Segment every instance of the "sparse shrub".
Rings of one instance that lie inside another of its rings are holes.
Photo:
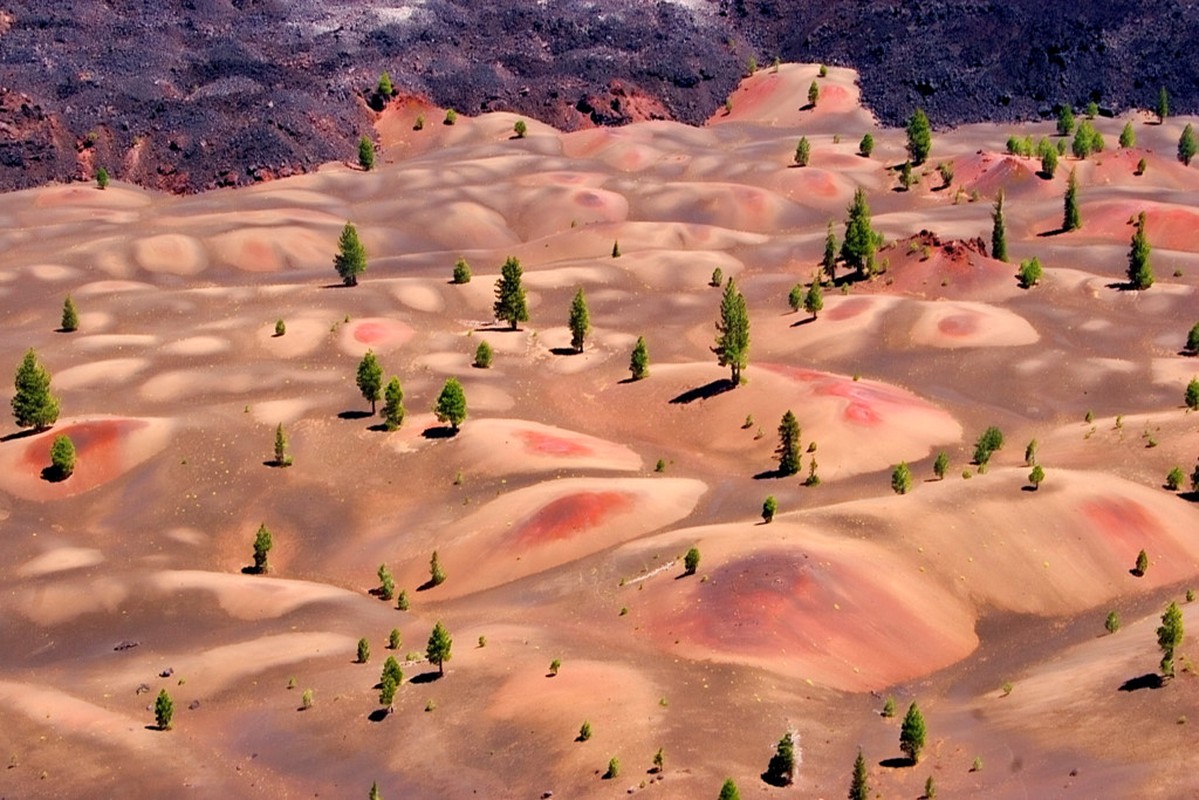
[[[938,480],[943,480],[947,472],[949,465],[948,455],[944,451],[940,451],[937,456],[934,462],[933,469],[934,473]]]
[[[695,574],[701,559],[699,548],[693,547],[687,551],[684,558],[685,574],[691,575]]]
[[[389,634],[387,647],[391,650],[396,650],[401,646],[402,640],[401,632],[396,628],[392,628]]]
[[[1018,273],[1018,277],[1020,284],[1023,288],[1031,288],[1039,283],[1043,275],[1043,269],[1038,257],[1034,257],[1021,261]]]
[[[981,771],[983,763],[981,757],[977,756],[973,760],[970,772],[977,772]]]
[[[974,453],[974,462],[980,466],[986,465],[994,452],[1002,449],[1004,442],[1003,434],[997,426],[989,426],[977,441]]]
[[[394,598],[395,592],[395,581],[386,564],[380,564],[378,568],[377,573],[380,583],[379,587],[377,591],[382,599],[389,602]]]
[[[1134,569],[1134,573],[1138,576],[1143,576],[1146,572],[1149,565],[1149,560],[1146,551],[1142,549],[1138,553]]]
[[[314,703],[314,691],[310,688],[303,690],[301,698],[301,707],[305,710],[310,709]]]
[[[714,287],[720,287],[723,282],[723,274],[721,269],[717,266],[712,273],[709,282],[709,286]]]
[[[656,773],[661,773],[664,768],[664,749],[659,748],[652,759],[653,767],[653,771]]]
[[[1038,441],[1034,438],[1027,444],[1025,452],[1025,465],[1030,467],[1035,465],[1037,462]]]
[[[663,459],[659,458],[655,464],[654,473],[664,473],[666,468],[666,463]]]
[[[575,741],[584,742],[590,739],[592,735],[592,727],[589,721],[585,720],[581,725]]]
[[[1004,683],[1001,688],[1002,696],[1005,697],[1009,696],[1013,690],[1013,685],[1010,681]]]
[[[1199,410],[1199,378],[1193,378],[1189,381],[1184,394],[1184,403],[1189,410]]]
[[[1029,475],[1028,479],[1034,488],[1034,490],[1039,489],[1039,485],[1043,482],[1045,475],[1044,469],[1038,464],[1033,467]]]
[[[269,570],[268,555],[273,546],[273,536],[263,523],[259,525],[253,546],[253,571],[258,574],[266,574]]]
[[[397,602],[396,609],[402,611],[408,611],[410,606],[409,599],[406,590],[400,590],[397,596]]]
[[[644,338],[639,336],[630,356],[630,363],[629,367],[632,380],[640,380],[648,377],[649,373],[648,365],[649,361],[647,347]]]
[[[154,710],[158,729],[164,731],[170,729],[174,710],[174,705],[172,699],[165,689],[161,689],[156,699]]]
[[[431,586],[440,586],[446,579],[446,575],[440,563],[438,552],[434,550],[431,556],[430,563],[430,577],[429,582]]]
[[[888,696],[885,700],[880,716],[884,718],[890,718],[894,717],[896,708],[894,697]]]
[[[109,174],[106,168],[102,166],[97,168],[95,175],[97,186],[100,190],[104,190],[108,187],[110,180]]]
[[[526,122],[522,119],[515,121],[514,127],[514,131],[516,138],[522,139],[526,137],[528,130]]]
[[[822,78],[827,77],[828,73],[827,65],[821,64],[818,70],[818,77]]]
[[[942,189],[949,188],[953,181],[955,174],[953,162],[940,162],[938,165],[938,171],[942,181]]]
[[[274,335],[277,337],[283,337],[286,333],[286,325],[283,319],[278,319],[275,324],[274,329]]]
[[[733,779],[730,777],[725,780],[717,800],[741,800],[738,788]]]
[[[52,469],[58,479],[66,479],[72,475],[76,465],[76,451],[72,441],[67,435],[59,435],[54,440],[51,447],[50,456]]]
[[[1105,622],[1105,629],[1110,635],[1115,633],[1121,628],[1121,622],[1117,611],[1113,610],[1108,613]]]
[[[765,523],[769,524],[777,511],[777,501],[773,495],[766,497],[762,507],[761,515]]]
[[[365,172],[373,169],[375,162],[376,153],[374,144],[369,137],[361,136],[358,147],[358,158],[359,164]]]
[[[615,240],[612,249],[611,253],[611,257],[615,259],[621,257],[621,252],[618,240]]]
[[[454,265],[452,275],[452,281],[456,284],[465,284],[470,282],[472,276],[471,269],[465,258],[459,256]]]
[[[794,160],[795,164],[801,167],[805,167],[809,164],[811,152],[811,146],[806,136],[800,138],[795,151]]]
[[[549,674],[556,677],[561,667],[561,660],[556,658],[551,661],[549,668]]]
[[[60,330],[64,332],[74,332],[78,330],[79,320],[77,309],[70,294],[68,294],[64,300],[60,325]]]
[[[937,787],[934,778],[930,775],[926,780],[924,788],[924,796],[925,800],[935,800],[937,793]]]
[[[620,760],[616,757],[611,757],[608,763],[607,771],[603,774],[602,779],[609,780],[616,778],[619,774],[620,770]]]
[[[418,114],[414,121],[413,130],[418,131],[423,130],[425,122],[423,115]]]
[[[456,111],[452,108],[447,110],[443,122],[444,125],[451,126],[455,124],[458,116]]]
[[[870,133],[866,133],[860,141],[858,150],[860,155],[866,158],[871,157],[874,147],[874,141],[873,137]]]
[[[476,349],[473,363],[475,367],[485,369],[491,366],[493,358],[493,351],[487,340],[482,340]]]
[[[814,80],[810,85],[808,93],[808,105],[813,108],[815,108],[819,99],[820,91],[818,83]]]
[[[486,647],[487,643],[487,639],[485,635],[480,635],[477,640],[477,646],[481,649]]]
[[[368,641],[366,638],[362,638],[358,641],[357,648],[357,654],[356,659],[357,663],[364,664],[368,662],[370,657],[370,646]]]
[[[896,494],[904,495],[911,490],[912,482],[912,476],[910,470],[906,462],[901,462],[893,471],[891,478],[891,487]]]
[[[1127,122],[1121,132],[1119,139],[1119,146],[1124,149],[1129,149],[1136,146],[1136,136],[1131,122]]]
[[[1190,603],[1194,602],[1196,594],[1195,589],[1187,589],[1185,595],[1186,602]]]
[[[1138,162],[1135,169],[1134,174],[1137,176],[1143,176],[1146,171],[1147,167],[1146,159],[1142,157]]]

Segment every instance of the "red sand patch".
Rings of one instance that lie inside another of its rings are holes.
[[[530,430],[523,430],[516,433],[524,442],[525,449],[530,453],[562,457],[589,456],[594,455],[594,450],[578,442],[565,438]]]
[[[123,437],[146,427],[147,423],[140,420],[123,420],[119,419],[84,422],[52,430],[49,438],[42,436],[26,445],[20,462],[22,467],[37,472],[50,465],[48,443],[61,434],[68,436],[75,446],[78,462],[76,472],[68,481],[74,481],[79,478],[90,486],[110,480],[122,471],[119,446]]]
[[[373,322],[360,324],[354,329],[353,338],[358,341],[369,344],[374,344],[388,336],[390,332],[387,326],[381,323]]]
[[[976,334],[979,329],[979,323],[976,315],[966,314],[955,314],[944,318],[939,321],[937,326],[940,333],[953,337],[964,337]]]
[[[1121,553],[1128,549],[1133,555],[1149,541],[1164,538],[1164,532],[1161,525],[1140,503],[1124,498],[1104,498],[1086,501],[1080,510],[1107,543],[1114,545]]]
[[[367,318],[351,322],[346,328],[341,341],[343,349],[354,355],[361,355],[369,348],[378,353],[398,348],[409,341],[415,333],[409,325],[397,320],[382,318]]]
[[[843,413],[844,418],[849,422],[863,426],[875,426],[881,423],[881,419],[877,413],[867,404],[856,402],[852,402],[846,408]]]
[[[629,510],[633,505],[633,497],[629,492],[604,491],[600,492],[578,492],[555,499],[538,510],[521,527],[515,537],[516,544],[526,547],[569,539],[588,529],[596,527],[614,515]]]

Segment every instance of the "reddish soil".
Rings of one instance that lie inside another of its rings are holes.
[[[545,455],[565,457],[588,456],[593,454],[592,449],[577,441],[532,430],[522,430],[517,434],[523,442],[527,451],[541,455]]]
[[[625,492],[598,491],[594,492],[580,492],[556,499],[542,507],[520,525],[513,534],[514,543],[524,548],[570,539],[598,526],[613,516],[630,511],[633,506],[633,496]]]
[[[968,314],[956,314],[944,318],[939,321],[937,326],[940,333],[950,336],[961,337],[973,335],[978,332],[979,325],[977,316]]]

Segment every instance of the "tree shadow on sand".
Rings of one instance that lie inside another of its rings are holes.
[[[1124,692],[1132,692],[1144,689],[1148,689],[1152,690],[1161,688],[1164,684],[1164,680],[1159,674],[1153,673],[1147,673],[1127,680],[1119,687],[1119,691]]]
[[[816,317],[809,316],[805,316],[804,318],[799,320],[795,322],[790,325],[791,328],[795,328],[810,324],[816,321]]]
[[[670,400],[670,404],[689,404],[698,400],[703,400],[720,395],[735,388],[735,384],[731,380],[722,378],[696,388],[685,391]]]
[[[8,434],[0,438],[0,442],[7,442],[17,440],[35,435],[40,432],[35,429],[30,428],[27,429]]]
[[[368,720],[374,723],[378,723],[387,719],[390,715],[389,709],[385,708],[377,708],[368,715]]]
[[[911,768],[915,766],[917,762],[905,756],[901,757],[895,757],[884,759],[878,762],[879,766],[886,768],[896,769],[901,768]]]
[[[409,683],[416,684],[427,684],[432,683],[440,679],[442,676],[439,671],[430,671],[418,674],[409,679]]]
[[[572,347],[553,347],[548,351],[552,354],[558,356],[570,356],[579,354],[579,352]]]
[[[337,418],[344,420],[358,420],[368,418],[373,416],[372,412],[360,410],[347,410],[338,413]]]
[[[55,466],[49,466],[42,469],[40,475],[41,479],[53,483],[58,483],[66,480],[69,475],[64,473],[62,470]]]
[[[459,431],[451,426],[433,426],[422,431],[422,437],[433,440],[442,439],[446,439],[454,437]]]

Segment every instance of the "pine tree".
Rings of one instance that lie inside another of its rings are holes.
[[[944,480],[946,474],[948,470],[949,462],[948,455],[943,451],[938,453],[934,463],[934,473],[938,480]]]
[[[458,284],[465,284],[470,282],[472,276],[470,267],[465,258],[459,257],[453,267],[452,278],[453,283]]]
[[[475,367],[482,369],[490,368],[493,360],[493,349],[487,341],[483,339],[477,347],[473,363]]]
[[[1001,188],[995,202],[993,213],[993,227],[991,240],[992,248],[992,258],[1004,262],[1008,261],[1005,223],[1003,210],[1004,198],[1003,190]]]
[[[833,228],[833,222],[829,221],[826,234],[825,245],[821,266],[830,283],[835,283],[836,277],[836,264],[838,256],[838,243]]]
[[[359,164],[365,172],[373,169],[375,162],[376,153],[374,144],[369,137],[361,136],[358,147],[358,156]]]
[[[858,150],[861,157],[869,158],[873,152],[874,146],[874,140],[872,135],[867,132],[860,141]]]
[[[155,717],[158,729],[166,731],[170,729],[173,716],[174,707],[172,699],[165,689],[160,690],[155,702]]]
[[[690,575],[694,575],[700,563],[701,558],[701,554],[698,548],[692,547],[687,552],[684,558],[685,574]]]
[[[1076,175],[1076,171],[1072,169],[1069,177],[1067,189],[1064,199],[1064,214],[1062,226],[1063,231],[1072,231],[1081,228],[1081,217],[1078,196],[1078,189]]]
[[[1193,411],[1199,409],[1199,379],[1193,378],[1189,381],[1184,394],[1184,402],[1187,408]]]
[[[1124,149],[1130,149],[1136,147],[1136,135],[1131,122],[1127,122],[1121,132],[1119,139],[1119,146]]]
[[[907,148],[912,164],[918,166],[924,163],[930,153],[932,144],[931,133],[931,128],[928,118],[922,109],[917,108],[907,122]]]
[[[368,663],[370,656],[370,648],[369,641],[365,638],[360,638],[357,644],[356,655],[356,662],[362,664]]]
[[[771,523],[777,511],[778,507],[777,499],[772,495],[766,497],[763,503],[761,514],[763,521],[767,524]]]
[[[356,286],[358,282],[358,276],[365,272],[367,266],[365,249],[362,245],[355,227],[352,223],[347,222],[343,229],[338,241],[338,252],[334,259],[334,265],[345,286]]]
[[[788,476],[797,474],[801,468],[800,457],[800,444],[801,430],[796,417],[790,409],[783,416],[778,428],[779,444],[775,452],[779,456],[778,467],[778,474],[782,476]]]
[[[1162,86],[1159,91],[1158,99],[1156,108],[1156,112],[1159,120],[1159,124],[1162,124],[1169,115],[1170,111],[1169,102],[1169,95],[1166,88]]]
[[[1178,158],[1184,165],[1189,166],[1196,153],[1199,148],[1199,143],[1197,143],[1196,135],[1192,125],[1188,123],[1185,127],[1180,137],[1178,144]]]
[[[779,740],[775,753],[769,761],[765,776],[768,782],[778,786],[785,786],[793,784],[797,762],[792,734],[788,732]]]
[[[572,335],[571,344],[576,353],[583,352],[585,338],[590,329],[589,313],[583,289],[579,287],[572,301],[569,313],[568,325]]]
[[[449,423],[453,431],[457,431],[460,425],[467,417],[467,408],[465,394],[461,384],[455,377],[447,379],[437,399],[434,412],[438,420],[443,423]]]
[[[790,290],[788,294],[788,304],[793,312],[798,311],[803,305],[805,291],[802,283],[796,283]]]
[[[1043,481],[1045,477],[1045,473],[1043,467],[1038,464],[1033,467],[1029,476],[1029,482],[1034,488],[1034,490],[1039,489],[1039,486]]]
[[[371,350],[367,350],[357,368],[356,383],[363,397],[371,403],[371,411],[372,417],[376,412],[376,405],[381,395],[383,371],[376,357]]]
[[[1048,179],[1054,179],[1059,160],[1059,156],[1057,150],[1053,148],[1048,148],[1042,153],[1041,160],[1041,171],[1044,177]]]
[[[442,623],[437,621],[431,633],[426,647],[426,656],[429,662],[438,665],[439,675],[444,675],[444,663],[451,659],[452,638]]]
[[[1021,286],[1025,288],[1030,288],[1038,283],[1041,279],[1043,275],[1043,268],[1036,256],[1021,262],[1018,271],[1018,278]]]
[[[891,486],[894,492],[898,494],[903,495],[909,492],[912,485],[912,477],[910,469],[906,462],[902,462],[893,469],[891,480]]]
[[[286,467],[292,465],[293,461],[292,457],[287,453],[289,441],[282,423],[279,423],[275,432],[274,449],[274,464],[279,467]]]
[[[803,299],[803,307],[805,311],[811,314],[813,319],[817,318],[824,305],[823,294],[818,277],[814,278],[808,290]]]
[[[1174,665],[1174,658],[1175,650],[1182,641],[1184,636],[1183,616],[1176,602],[1171,602],[1161,617],[1162,625],[1157,628],[1158,645],[1162,652],[1161,669],[1163,676],[1172,678],[1175,674]]]
[[[430,563],[430,574],[429,585],[435,587],[444,583],[446,579],[446,574],[440,563],[438,551],[434,550],[431,556]]]
[[[870,793],[870,789],[866,764],[862,750],[859,748],[857,756],[855,760],[852,779],[848,795],[849,800],[868,800]]]
[[[900,735],[900,750],[914,763],[918,762],[920,754],[926,742],[926,728],[924,719],[916,703],[912,702],[902,723]]]
[[[848,215],[844,237],[841,247],[841,256],[849,267],[856,269],[863,278],[874,272],[874,256],[881,243],[882,237],[874,232],[871,226],[871,213],[863,189],[859,187],[855,192],[854,199],[847,211]]]
[[[630,368],[631,376],[633,380],[641,380],[649,375],[648,363],[649,363],[647,348],[644,338],[639,336],[630,357]]]
[[[15,374],[15,393],[11,401],[11,405],[17,427],[32,428],[38,432],[48,429],[57,421],[59,414],[59,401],[50,391],[51,376],[42,364],[38,361],[35,350],[30,348],[25,354]]]
[[[378,787],[377,782],[373,782],[368,798],[368,800],[382,800],[382,796]]]
[[[403,402],[404,393],[398,377],[392,375],[384,391],[384,405],[382,411],[382,415],[384,419],[384,427],[389,431],[394,431],[399,429],[403,422],[406,412]]]
[[[718,800],[741,800],[738,788],[734,780],[730,777],[725,780],[718,796]]]
[[[76,464],[76,451],[72,441],[67,435],[59,435],[53,441],[50,452],[52,469],[59,479],[66,479],[73,474]]]
[[[1059,111],[1057,123],[1057,131],[1060,136],[1069,136],[1074,132],[1075,122],[1073,111],[1071,105],[1063,105]]]
[[[1199,354],[1199,322],[1196,322],[1194,326],[1189,330],[1186,341],[1185,349],[1192,354]]]
[[[819,99],[820,91],[818,84],[814,79],[809,87],[808,96],[808,103],[810,107],[815,108]]]
[[[1150,288],[1155,281],[1149,259],[1152,251],[1145,232],[1146,216],[1142,211],[1138,216],[1136,228],[1131,241],[1127,274],[1130,288],[1137,290],[1144,290]]]
[[[809,141],[805,136],[800,139],[797,145],[794,158],[795,164],[801,167],[805,167],[809,164],[811,150]]]
[[[64,301],[62,312],[60,328],[63,332],[73,332],[77,331],[79,324],[79,319],[76,307],[70,294],[68,294]]]
[[[512,330],[516,330],[518,323],[529,320],[525,290],[522,285],[522,270],[519,260],[514,257],[509,257],[501,268],[501,276],[497,281],[495,288],[496,299],[493,308],[495,319],[509,322]]]
[[[273,546],[273,538],[271,533],[264,524],[260,524],[253,546],[253,558],[254,562],[253,571],[258,574],[266,574],[269,570],[268,555]]]
[[[527,136],[528,128],[527,123],[522,119],[515,121],[513,130],[516,138],[521,139],[525,138]]]
[[[105,167],[101,166],[96,170],[95,177],[99,190],[105,190],[108,186],[110,181],[110,177],[109,173]]]
[[[743,295],[738,291],[734,279],[730,277],[725,287],[720,308],[720,318],[715,325],[718,332],[715,345],[711,349],[718,357],[718,365],[730,367],[731,372],[730,381],[734,387],[740,385],[741,371],[747,366],[750,341],[748,313]]]
[[[911,161],[905,161],[900,169],[900,185],[904,191],[908,191],[915,181]]]
[[[394,87],[388,72],[385,71],[381,73],[376,86],[376,93],[380,98],[387,99],[391,97],[395,92]]]

